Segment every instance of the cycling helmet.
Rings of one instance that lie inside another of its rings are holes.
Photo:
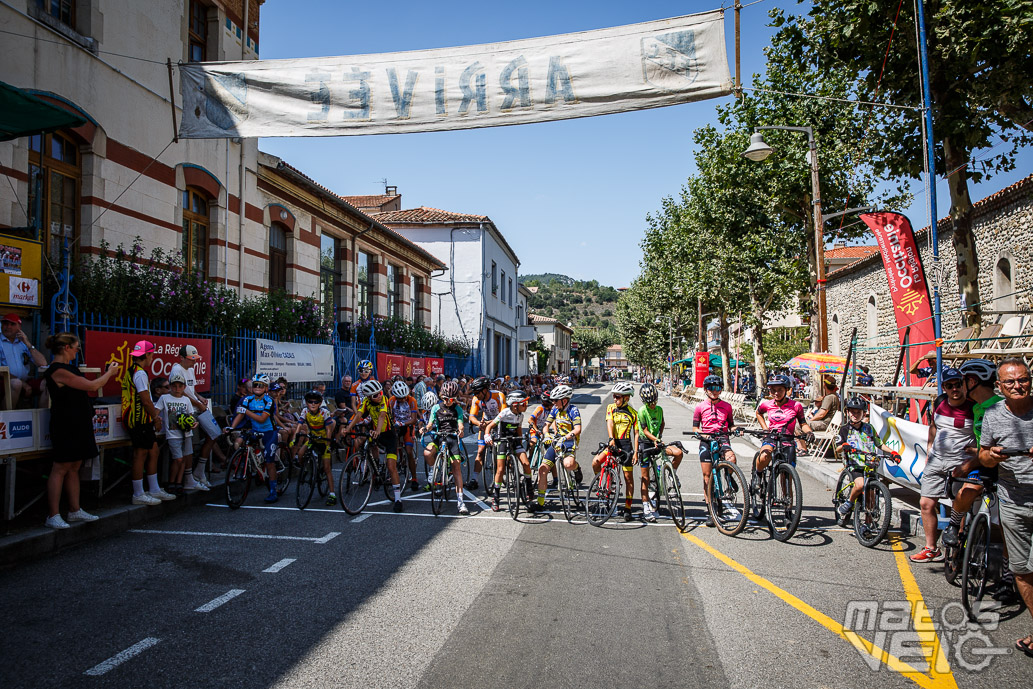
[[[867,407],[866,403],[860,398],[855,396],[848,399],[844,407],[848,410],[865,410]]]
[[[551,401],[550,392],[549,390],[542,390],[540,394],[540,398],[543,403],[549,401]]]
[[[642,401],[648,404],[651,404],[656,402],[658,398],[658,392],[655,386],[649,383],[645,383],[641,388],[639,394]]]
[[[314,403],[321,404],[323,401],[323,397],[319,393],[314,391],[309,391],[311,392],[306,393],[303,400],[307,403]]]
[[[997,376],[996,364],[986,359],[974,359],[968,361],[961,365],[960,372],[966,376],[970,375],[977,378],[981,382],[992,386],[996,382]]]
[[[475,393],[488,389],[490,384],[487,378],[482,376],[475,379],[470,383],[469,388],[470,392]]]
[[[382,392],[383,390],[381,383],[374,379],[369,379],[360,384],[358,391],[360,397],[365,398]]]
[[[180,430],[191,431],[197,426],[197,419],[191,414],[182,413],[177,415],[175,423]]]
[[[408,396],[410,392],[408,385],[400,380],[393,384],[391,391],[393,396],[397,398],[404,398]]]
[[[723,382],[720,376],[714,375],[708,375],[703,382],[703,387],[708,388],[713,385],[717,385],[723,388]]]
[[[507,406],[512,406],[517,404],[526,403],[528,400],[528,396],[522,390],[514,390],[507,395],[506,400]]]
[[[788,390],[792,390],[792,382],[788,376],[783,374],[770,375],[766,383],[768,387],[779,385],[784,387]]]
[[[438,403],[438,399],[437,395],[433,392],[428,391],[422,398],[422,407],[426,409],[431,409]]]
[[[961,371],[953,367],[945,367],[941,373],[941,383],[956,380],[962,380],[964,376]]]
[[[256,373],[251,380],[252,385],[259,384],[269,387],[269,379],[268,375],[261,373]]]
[[[567,385],[561,384],[553,388],[550,393],[551,400],[569,399],[573,396],[573,390]]]
[[[357,367],[357,371],[367,371],[371,372],[374,367],[372,362],[367,359],[363,359],[358,362]]]
[[[612,387],[612,393],[615,395],[630,396],[634,394],[634,389],[631,383],[624,381],[619,381]]]
[[[454,398],[457,396],[459,389],[458,384],[452,381],[447,381],[441,386],[440,396],[442,399],[449,398]]]

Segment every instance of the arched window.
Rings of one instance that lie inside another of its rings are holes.
[[[877,341],[879,329],[878,324],[878,313],[875,295],[870,295],[867,304],[867,339],[863,346],[873,347],[877,345]]]
[[[29,144],[29,210],[30,222],[37,221],[41,230],[40,237],[47,255],[53,265],[60,265],[63,240],[67,237],[71,249],[78,245],[74,242],[79,233],[78,213],[81,178],[81,161],[78,146],[72,138],[61,133],[56,132],[51,134],[31,136]],[[40,200],[37,205],[37,181],[39,185]],[[38,204],[40,217],[36,217]]]
[[[278,222],[273,222],[270,226],[269,240],[270,270],[269,286],[270,290],[287,290],[287,227]]]
[[[1005,257],[1001,257],[997,262],[994,273],[994,300],[993,310],[1004,311],[1015,309],[1012,267],[1009,258]]]
[[[201,275],[207,277],[207,264],[208,242],[210,228],[209,201],[207,196],[202,190],[189,186],[182,194],[183,214],[182,250],[184,269],[195,271]]]
[[[830,335],[830,343],[831,353],[837,355],[841,355],[840,335],[841,331],[840,323],[838,314],[834,314],[832,317],[832,325]]]

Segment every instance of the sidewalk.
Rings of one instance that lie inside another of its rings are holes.
[[[905,536],[914,536],[921,530],[919,513],[917,506],[918,495],[889,481],[889,486],[893,497],[891,527],[895,524],[899,524],[900,530]],[[829,491],[829,499],[831,502],[831,493],[835,488],[843,467],[841,462],[828,462],[807,457],[798,457],[796,467],[799,471],[815,480]],[[760,440],[754,436],[745,435],[738,439],[732,439],[733,449],[739,457],[752,457],[760,447]],[[691,411],[693,406],[676,397],[667,397],[671,400]]]

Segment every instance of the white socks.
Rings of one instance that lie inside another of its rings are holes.
[[[149,492],[156,493],[161,491],[159,483],[157,474],[150,474],[152,475],[147,475],[147,479],[149,487]]]

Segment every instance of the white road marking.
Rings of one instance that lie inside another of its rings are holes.
[[[275,573],[280,571],[292,563],[296,561],[296,558],[285,558],[267,568],[268,569],[263,570],[264,573]]]
[[[211,611],[245,592],[245,590],[239,589],[231,589],[226,593],[195,609],[195,612],[206,613]]]
[[[484,511],[490,510],[490,508],[487,504],[482,501],[478,499],[468,490],[464,488],[463,492],[465,496],[479,506]]]
[[[149,534],[176,535],[223,537],[276,540],[287,540],[304,541],[321,544],[326,542],[338,534],[337,532],[332,532],[326,536],[320,538],[295,536],[239,533],[205,532],[156,530],[132,529],[128,533]]]
[[[369,517],[369,513],[364,512],[350,521],[350,523],[358,523],[363,521]]]
[[[88,670],[83,673],[90,676],[99,676],[105,674],[119,665],[132,658],[149,648],[159,643],[160,639],[148,637]]]
[[[340,532],[330,532],[322,537],[313,541],[313,543],[318,544],[324,544],[328,542],[336,537],[340,535]]]

